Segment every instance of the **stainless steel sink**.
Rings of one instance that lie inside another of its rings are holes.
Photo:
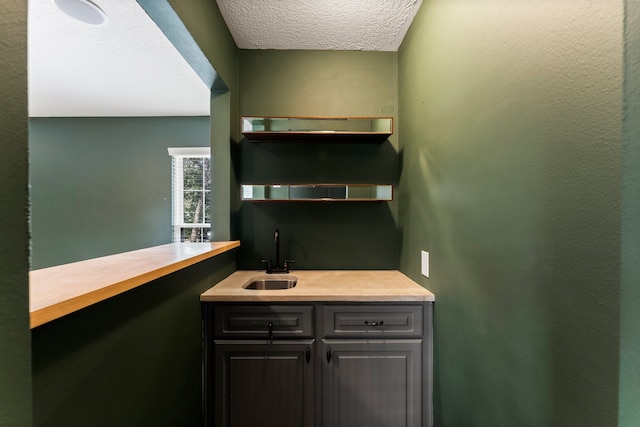
[[[290,289],[296,286],[298,278],[294,276],[260,276],[251,278],[243,287],[244,289],[255,290],[277,290]]]

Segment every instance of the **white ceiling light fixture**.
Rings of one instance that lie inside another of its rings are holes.
[[[78,21],[91,25],[104,25],[107,21],[107,17],[102,9],[90,0],[53,0],[54,4],[64,13],[68,16]]]

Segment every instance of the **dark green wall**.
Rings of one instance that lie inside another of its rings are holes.
[[[231,103],[233,107],[232,111],[236,110],[237,106],[238,68],[238,50],[219,10],[216,3],[208,0],[168,0],[169,3],[184,24],[199,47],[231,93],[234,99]]]
[[[171,161],[166,148],[178,146],[206,146],[210,144],[210,117],[129,117],[123,118],[30,118],[32,231],[32,268],[37,269],[171,242]]]
[[[425,0],[399,53],[399,97],[401,165],[399,220],[401,231],[400,269],[436,293],[435,326],[435,413],[437,426],[612,426],[617,425],[620,279],[620,243],[623,2],[542,2]],[[423,249],[431,252],[430,280],[420,276],[420,253]]]
[[[621,333],[620,392],[620,427],[634,427],[640,425],[640,407],[637,400],[640,395],[640,289],[638,285],[640,281],[640,1],[626,1],[625,34],[625,104],[623,128],[624,134],[623,162],[622,213],[622,275],[621,298]]]
[[[41,326],[33,330],[33,368],[34,426],[202,426],[201,407],[201,323],[199,295],[235,270],[235,251],[231,251],[159,279],[130,291]]]
[[[291,116],[397,116],[397,54],[389,52],[262,51],[242,50],[240,54],[240,115]],[[362,203],[242,203],[239,214],[241,246],[240,268],[261,268],[260,259],[274,257],[273,233],[275,228],[280,227],[282,240],[281,255],[297,260],[293,268],[306,269],[336,268],[340,269],[397,268],[397,201]],[[397,183],[398,169],[396,134],[383,143],[354,143],[347,140],[333,143],[253,143],[243,139],[240,144],[239,183]]]
[[[21,427],[31,425],[31,402],[30,343],[28,303],[28,271],[29,249],[28,202],[28,133],[27,110],[27,39],[27,2],[16,0],[0,1],[0,145],[2,152],[0,159],[0,277],[0,425]]]
[[[214,91],[211,104],[212,126],[213,189],[214,193],[213,206],[213,218],[219,226],[214,230],[214,238],[218,240],[238,239],[239,235],[237,219],[239,206],[239,193],[237,189],[237,180],[236,159],[238,155],[239,115],[238,51],[218,8],[216,3],[209,0],[170,0],[171,5],[179,16],[227,88],[227,92]]]

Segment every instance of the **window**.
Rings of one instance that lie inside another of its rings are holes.
[[[172,158],[172,214],[173,242],[207,242],[211,240],[211,160],[209,147],[181,147],[177,148],[168,148],[169,154]]]

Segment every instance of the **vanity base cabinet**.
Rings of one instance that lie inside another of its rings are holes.
[[[205,426],[226,427],[292,427],[313,426],[315,414],[315,367],[314,306],[310,304],[268,304],[202,303],[203,335],[203,415]]]
[[[318,410],[322,415],[321,427],[429,427],[433,426],[432,411],[432,302],[413,303],[392,303],[360,303],[346,304],[326,303],[318,307],[318,316],[321,320],[318,332],[321,340],[319,360],[322,364],[321,373],[321,405]]]
[[[219,427],[288,427],[432,427],[432,302],[396,303],[280,303],[276,304],[203,302],[203,404],[205,425]]]

